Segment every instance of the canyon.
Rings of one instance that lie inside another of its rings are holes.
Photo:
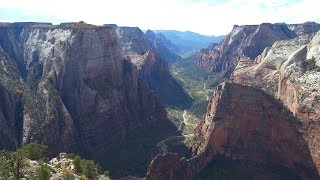
[[[320,178],[320,71],[320,24],[308,22],[302,24],[268,23],[257,25],[235,25],[226,37],[205,37],[189,32],[149,30],[143,31],[137,27],[127,27],[110,24],[99,26],[78,22],[55,25],[48,23],[0,23],[0,149],[14,150],[31,142],[37,142],[48,146],[47,156],[53,157],[62,152],[73,153],[95,160],[105,169],[109,170],[113,178],[136,178],[145,176],[146,180],[171,179],[233,179],[237,177],[252,179],[305,179],[316,180]],[[204,39],[202,43],[196,43],[189,46],[180,43],[192,42],[192,38]],[[183,39],[183,35],[192,37]]]
[[[191,98],[185,91],[182,87],[171,75],[169,71],[169,67],[167,61],[174,61],[181,60],[181,57],[168,49],[166,47],[162,42],[156,42],[157,40],[148,37],[154,32],[148,31],[144,34],[139,28],[135,27],[116,27],[117,36],[119,37],[119,41],[125,58],[130,62],[138,69],[139,75],[148,85],[160,99],[161,103],[168,106],[177,106],[181,108],[188,108],[192,102]]]
[[[254,162],[253,167],[269,165],[273,167],[282,167],[292,172],[283,176],[279,174],[275,177],[268,172],[261,178],[272,179],[319,179],[320,168],[319,163],[319,103],[318,99],[320,78],[319,70],[319,33],[320,25],[312,22],[301,24],[272,24],[266,23],[259,25],[234,26],[233,30],[226,37],[222,43],[201,50],[198,55],[196,63],[201,66],[231,79],[215,87],[213,94],[208,104],[207,112],[194,131],[195,136],[190,144],[193,152],[193,157],[188,159],[175,154],[167,154],[155,158],[149,166],[146,179],[191,179],[203,177],[204,173],[211,172],[211,178],[222,169],[209,169],[220,162],[217,157],[223,157],[225,162],[241,162],[239,166],[249,167],[248,162]],[[169,163],[175,164],[175,168],[168,170]],[[229,171],[221,171],[222,174]],[[269,170],[266,168],[261,172]],[[224,174],[226,178],[229,174]]]

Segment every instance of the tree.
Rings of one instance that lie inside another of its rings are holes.
[[[26,155],[26,154],[23,148],[20,148],[15,151],[16,152],[11,152],[10,155],[11,160],[10,161],[12,165],[13,169],[13,174],[15,178],[15,179],[19,179],[21,178],[21,174],[20,169],[22,168],[23,164],[23,160],[25,159]]]
[[[51,176],[51,170],[49,166],[43,163],[42,162],[38,168],[37,168],[35,177],[32,179],[41,180],[49,180]]]
[[[83,173],[87,178],[92,179],[96,179],[96,178],[98,175],[97,168],[93,161],[91,160],[81,160],[81,164],[83,172]]]
[[[76,173],[80,173],[81,175],[82,171],[81,162],[81,157],[78,155],[77,155],[73,158],[73,162],[74,168]]]
[[[27,159],[28,158],[34,160],[38,160],[43,157],[43,155],[45,151],[47,148],[47,146],[42,145],[32,142],[31,143],[24,146],[22,148],[25,153]]]
[[[43,154],[47,147],[36,143],[32,143],[28,144],[23,146],[24,147],[18,148],[15,152],[11,152],[10,155],[10,159],[11,165],[12,163],[14,177],[17,179],[21,178],[21,174],[20,169],[22,168],[23,164],[23,160],[26,158],[34,159],[36,160],[40,159],[43,155]]]
[[[4,150],[1,150],[0,153],[0,179],[9,179],[9,177],[13,176],[13,167],[11,162],[11,158],[9,152]]]

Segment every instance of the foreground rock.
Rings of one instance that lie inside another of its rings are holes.
[[[222,156],[237,160],[249,160],[263,164],[270,164],[283,166],[298,174],[302,179],[315,179],[319,178],[309,150],[308,145],[300,131],[299,121],[279,102],[271,96],[260,90],[254,88],[232,83],[223,83],[216,88],[209,104],[207,112],[203,121],[201,121],[195,131],[195,137],[192,143],[192,147],[195,157],[188,160],[182,159],[172,155],[168,155],[155,158],[149,166],[147,179],[156,179],[160,177],[164,179],[175,179],[175,177],[182,177],[189,179],[196,177],[198,173],[210,163],[214,163],[213,158],[216,156]],[[168,171],[166,166],[168,162],[176,165]],[[161,175],[166,175],[165,178]]]

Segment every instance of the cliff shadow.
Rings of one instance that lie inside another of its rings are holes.
[[[177,152],[185,156],[190,156],[191,152],[182,142],[177,140],[175,143],[168,145],[164,153],[161,143],[171,138],[183,137],[181,133],[175,125],[169,120],[166,121],[150,128],[141,129],[133,130],[129,130],[126,136],[127,141],[123,144],[117,147],[111,149],[108,153],[101,157],[96,160],[102,167],[110,171],[111,178],[118,178],[130,176],[140,177],[144,177],[147,171],[148,166],[152,160],[159,154],[170,152]]]

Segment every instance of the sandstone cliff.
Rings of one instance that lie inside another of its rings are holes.
[[[273,24],[265,23],[260,25],[249,25],[239,26],[235,25],[232,30],[225,38],[223,42],[219,44],[216,48],[212,49],[202,49],[199,54],[196,63],[201,66],[212,70],[216,72],[223,72],[227,78],[232,72],[234,68],[240,60],[252,60],[262,53],[266,47],[271,47],[273,43],[280,40],[289,39],[296,37],[297,35],[284,24]]]
[[[319,123],[320,116],[319,87],[320,82],[319,65],[319,51],[318,53],[320,32],[315,35],[313,33],[301,35],[294,39],[276,42],[261,59],[254,62],[239,62],[233,74],[231,79],[236,82],[244,84],[253,85],[262,89],[275,97],[280,99],[284,104],[299,120],[302,124],[302,131],[311,151],[313,159],[317,166],[319,172],[320,166],[319,141],[320,135],[318,132],[320,128]]]
[[[154,127],[167,126],[168,122],[165,110],[158,98],[149,88],[147,84],[140,77],[136,68],[123,57],[115,29],[100,27],[82,23],[69,24],[64,26],[54,26],[50,24],[20,23],[4,23],[0,27],[0,126],[1,148],[13,149],[24,143],[35,141],[48,145],[51,154],[63,151],[78,153],[96,159],[106,155],[110,149],[117,147],[127,142],[128,131]]]
[[[230,83],[223,83],[216,88],[210,101],[204,120],[200,122],[198,126],[195,130],[195,137],[192,143],[192,149],[195,155],[193,158],[186,160],[170,154],[155,158],[149,166],[147,179],[156,179],[161,176],[164,179],[173,179],[181,177],[188,179],[192,179],[198,175],[200,171],[210,163],[215,163],[213,158],[216,156],[222,156],[237,160],[250,160],[258,163],[284,166],[290,169],[293,173],[297,173],[303,179],[319,179],[310,151],[301,131],[299,121],[278,101],[271,96],[258,89],[238,84]],[[167,169],[167,162],[174,164],[174,168]]]
[[[254,88],[232,83],[226,83],[217,87],[209,104],[204,120],[200,122],[195,130],[195,136],[192,146],[194,157],[187,160],[179,158],[175,163],[167,159],[177,159],[175,156],[169,154],[164,157],[156,158],[149,166],[147,178],[156,179],[153,174],[160,174],[169,161],[179,168],[173,168],[165,176],[169,179],[180,172],[180,168],[191,179],[201,173],[201,169],[215,163],[215,156],[221,156],[235,160],[248,160],[262,164],[280,165],[288,168],[292,173],[296,173],[303,179],[319,179],[319,136],[319,121],[320,117],[319,94],[320,87],[319,62],[319,24],[312,23],[290,25],[282,24],[262,24],[258,26],[235,26],[233,30],[222,43],[217,46],[202,50],[199,55],[197,63],[202,66],[223,74],[228,77],[231,75],[231,80],[238,83],[256,87]]]
[[[172,106],[178,106],[182,108],[188,108],[191,104],[191,97],[186,93],[182,87],[170,74],[168,64],[165,60],[166,55],[161,51],[160,53],[158,50],[149,40],[147,36],[138,28],[132,27],[118,27],[116,31],[120,41],[122,51],[127,60],[128,60],[136,66],[139,71],[139,75],[142,79],[146,81],[149,87],[159,96],[162,103],[166,105]]]

